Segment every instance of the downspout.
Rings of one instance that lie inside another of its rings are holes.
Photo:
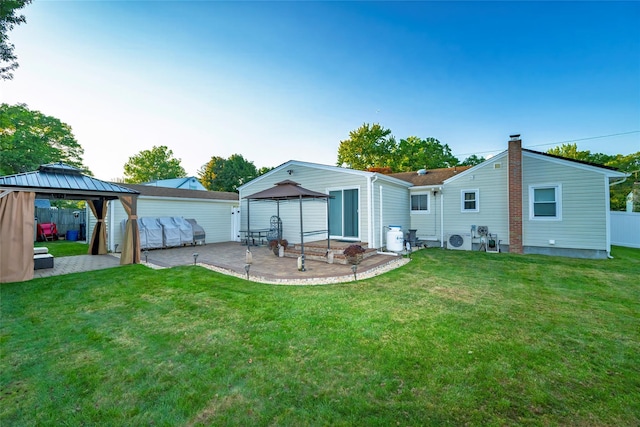
[[[368,218],[368,238],[372,246],[375,247],[374,232],[374,213],[375,209],[373,201],[374,195],[374,184],[378,177],[376,173],[372,176],[367,176],[369,190],[368,191]]]
[[[444,188],[440,187],[440,213],[441,211],[440,220],[441,224],[440,225],[441,230],[440,237],[440,247],[444,249],[444,198],[444,194],[443,189]]]
[[[383,190],[382,186],[379,186],[380,200],[380,205],[379,226],[379,243],[378,247],[381,249],[383,246],[384,235],[383,214]]]

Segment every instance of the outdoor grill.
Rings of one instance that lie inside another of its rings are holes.
[[[193,243],[196,245],[204,245],[205,243],[205,239],[206,235],[205,231],[202,226],[198,225],[195,219],[184,219],[191,224],[193,231]]]

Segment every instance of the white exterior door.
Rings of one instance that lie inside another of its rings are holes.
[[[231,232],[231,241],[235,241],[240,242],[240,226],[241,222],[240,207],[233,207],[231,214],[232,223]]]

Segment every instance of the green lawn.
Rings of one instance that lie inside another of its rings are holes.
[[[55,241],[38,242],[34,243],[34,247],[47,247],[49,253],[55,257],[59,257],[80,255],[84,255],[88,254],[89,247],[88,244],[74,241],[59,240]]]
[[[640,425],[640,251],[615,247],[613,260],[591,260],[434,250],[419,251],[407,266],[378,277],[349,284],[308,287],[263,285],[221,275],[193,265],[156,271],[139,265],[1,285],[0,425],[287,425],[292,426],[319,425],[408,426],[431,425]]]

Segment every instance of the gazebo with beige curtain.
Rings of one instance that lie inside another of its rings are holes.
[[[89,246],[88,253],[94,255],[107,254],[105,218],[109,201],[119,198],[128,216],[120,261],[122,265],[140,262],[139,233],[137,219],[137,191],[85,175],[78,169],[63,163],[42,165],[37,171],[0,177],[0,282],[26,281],[32,279],[34,266],[33,255],[34,205],[35,198],[55,199],[86,200],[97,221]]]

